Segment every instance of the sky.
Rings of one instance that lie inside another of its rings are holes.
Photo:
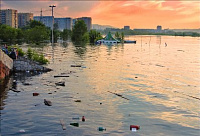
[[[82,17],[92,17],[92,24],[109,25],[114,26],[112,27],[122,28],[127,25],[132,29],[139,28],[156,29],[157,25],[161,25],[163,29],[200,29],[200,0],[87,0],[51,0],[1,0],[1,9],[7,9],[9,8],[18,10],[18,12],[30,12],[34,13],[34,16],[40,15],[40,10],[43,9],[43,16],[51,16],[51,10],[50,5],[56,5],[56,8],[54,8],[54,17],[69,17],[73,18]]]

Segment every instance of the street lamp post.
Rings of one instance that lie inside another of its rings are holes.
[[[52,8],[52,47],[54,43],[53,31],[54,21],[53,11],[53,8],[57,6],[53,5],[52,6],[48,6]]]

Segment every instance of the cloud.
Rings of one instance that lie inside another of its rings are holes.
[[[112,1],[61,1],[57,0],[57,1],[48,0],[46,1],[2,1],[2,8],[11,8],[16,9],[20,12],[32,12],[36,15],[40,15],[41,7],[43,10],[43,15],[51,15],[51,10],[48,5],[56,4],[56,8],[54,8],[54,15],[57,17],[70,17],[74,18],[84,16],[92,16],[92,22],[96,24],[100,24],[111,25],[117,27],[122,27],[125,25],[129,25],[133,28],[154,28],[158,25],[162,25],[164,29],[165,28],[176,27],[183,28],[188,27],[195,28],[199,28],[200,22],[200,1],[182,1],[158,0],[152,1],[154,0],[135,0],[137,1],[132,0]]]

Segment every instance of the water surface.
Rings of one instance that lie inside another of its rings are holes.
[[[199,94],[200,84],[200,39],[191,37],[153,36],[128,36],[127,40],[137,40],[137,44],[120,44],[112,46],[103,45],[95,46],[89,45],[81,47],[75,46],[71,43],[65,44],[57,44],[52,51],[52,46],[47,46],[38,50],[43,52],[50,61],[48,67],[54,70],[45,74],[36,73],[32,73],[36,75],[31,77],[29,72],[26,76],[18,75],[14,75],[9,82],[12,86],[12,80],[17,80],[17,90],[22,91],[17,93],[6,88],[1,98],[1,135],[45,136],[43,135],[62,136],[70,135],[77,136],[83,135],[92,136],[97,135],[126,136],[132,135],[139,136],[178,136],[196,136],[200,135],[199,110],[199,104],[200,98]],[[80,120],[72,120],[73,115],[85,116],[86,120],[84,123]],[[140,125],[140,130],[136,132],[130,132],[130,125]],[[62,130],[59,119],[63,119],[66,124],[67,130]],[[44,98],[52,101],[53,106],[48,106],[44,105]],[[55,83],[60,81],[64,81],[66,86],[56,86]],[[79,122],[79,127],[75,127],[68,125],[72,122]],[[63,75],[70,75],[69,77],[54,78],[54,75]],[[106,131],[101,132],[96,129],[101,126],[105,127]],[[37,92],[41,94],[36,97],[31,96],[33,92]],[[71,67],[71,65],[80,65],[83,67]],[[23,82],[31,84],[24,86]],[[21,130],[25,130],[25,132],[18,132]],[[74,101],[81,100],[80,103]]]

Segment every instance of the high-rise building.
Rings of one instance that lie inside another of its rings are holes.
[[[130,30],[130,26],[124,26],[124,30]]]
[[[74,26],[76,21],[78,20],[76,18],[72,20],[72,26]]]
[[[21,28],[27,25],[29,21],[30,23],[30,20],[33,20],[33,13],[18,13],[18,27]]]
[[[1,17],[0,21],[2,22],[0,22],[1,24],[5,24],[10,26],[14,28],[18,28],[18,17],[17,10],[11,9],[4,9],[6,10],[1,10],[0,15],[0,19]]]
[[[62,31],[65,29],[72,30],[72,18],[55,18],[54,20],[54,24],[55,22],[58,26],[58,28],[61,32]]]
[[[80,17],[82,18],[77,18],[77,20],[83,20],[85,23],[87,27],[88,32],[90,29],[91,31],[92,23],[92,18],[90,17]]]
[[[161,31],[162,30],[162,26],[158,25],[157,27],[157,31]]]
[[[51,28],[52,30],[52,25],[53,17],[51,16],[41,16],[43,17],[39,16],[34,16],[33,19],[37,21],[39,21],[45,25],[46,26]]]

